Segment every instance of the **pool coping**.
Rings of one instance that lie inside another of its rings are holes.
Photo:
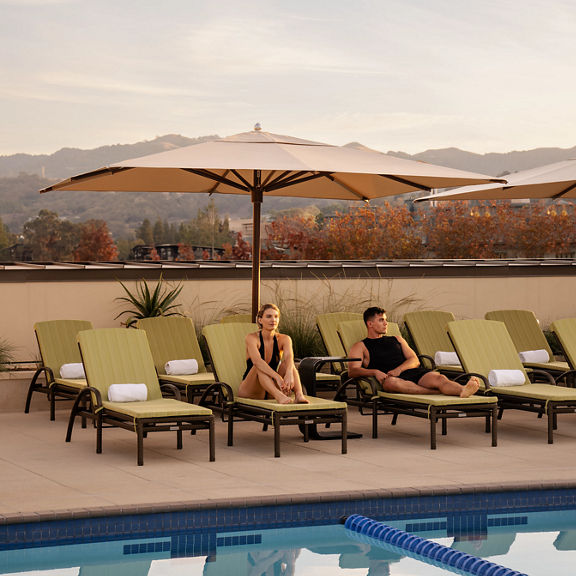
[[[485,483],[458,487],[436,486],[428,486],[424,488],[382,489],[351,491],[325,492],[301,494],[285,494],[274,496],[211,499],[203,501],[194,500],[174,503],[140,504],[121,506],[106,506],[87,508],[66,509],[33,513],[14,513],[0,514],[0,526],[9,525],[105,517],[125,515],[139,515],[172,512],[209,510],[240,509],[251,507],[296,505],[332,502],[337,502],[416,497],[461,495],[526,491],[576,489],[576,482],[543,481],[526,483],[518,482]]]

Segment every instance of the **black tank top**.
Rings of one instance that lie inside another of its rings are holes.
[[[272,356],[268,364],[273,370],[277,371],[280,361],[280,353],[276,333],[273,338],[273,347]],[[266,355],[262,333],[260,330],[259,334],[260,340],[260,349],[259,349],[261,358],[265,359]],[[243,380],[244,380],[253,366],[252,358],[247,358],[246,363],[246,370],[243,376]]]
[[[385,372],[392,370],[402,364],[405,360],[401,345],[397,338],[393,336],[383,336],[379,338],[365,338],[363,342],[369,353],[369,360],[368,369],[376,369]]]

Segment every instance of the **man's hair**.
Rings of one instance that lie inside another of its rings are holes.
[[[383,308],[376,306],[372,306],[374,307],[370,307],[364,311],[363,316],[364,323],[367,324],[368,321],[372,320],[375,316],[383,314],[387,313],[386,312]]]

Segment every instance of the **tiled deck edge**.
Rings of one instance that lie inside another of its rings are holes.
[[[544,481],[527,483],[516,482],[469,485],[459,487],[431,486],[423,488],[381,489],[358,491],[313,493],[303,494],[287,494],[274,496],[221,499],[213,499],[202,501],[197,501],[119,506],[106,506],[90,508],[67,509],[28,514],[21,513],[5,514],[0,513],[0,525],[5,525],[111,516],[130,514],[150,514],[164,512],[175,512],[193,510],[213,510],[262,506],[276,506],[306,504],[322,502],[334,502],[426,496],[458,495],[480,493],[491,493],[515,491],[562,489],[576,489],[576,481],[569,482]]]

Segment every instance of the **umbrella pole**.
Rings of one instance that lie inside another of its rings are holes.
[[[256,316],[260,306],[260,267],[261,245],[260,233],[261,221],[261,206],[263,198],[263,192],[261,186],[261,170],[254,170],[254,186],[252,190],[253,216],[253,231],[252,254],[252,320],[256,323]]]

